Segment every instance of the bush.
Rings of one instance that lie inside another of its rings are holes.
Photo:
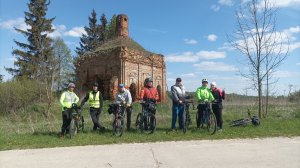
[[[37,82],[33,80],[11,80],[13,81],[3,82],[5,83],[0,83],[0,103],[2,107],[0,109],[0,114],[6,114],[16,112],[21,109],[33,104],[34,103],[41,101],[43,97],[39,95],[44,94],[41,92],[44,92],[38,82]]]

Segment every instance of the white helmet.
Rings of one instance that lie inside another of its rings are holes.
[[[217,82],[211,82],[211,85],[216,86],[217,86],[216,83]]]
[[[73,83],[69,83],[68,86],[68,88],[72,88],[70,87],[75,88],[75,84]]]

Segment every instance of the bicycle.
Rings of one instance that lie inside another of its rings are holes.
[[[84,130],[84,119],[82,115],[81,116],[81,111],[76,104],[72,104],[72,107],[70,108],[71,120],[69,127],[69,137],[70,139],[74,138],[74,137],[79,131],[83,132]]]
[[[125,104],[119,103],[118,104],[114,104],[110,105],[115,107],[113,107],[114,111],[113,110],[114,117],[112,126],[113,128],[113,135],[118,136],[119,136],[119,137],[123,135],[124,129],[124,117],[125,111],[126,109]]]
[[[156,127],[156,119],[155,114],[156,106],[155,101],[148,100],[140,103],[142,107],[142,112],[138,113],[136,121],[136,129],[140,131],[141,133],[145,132],[146,134],[150,134],[154,132]]]
[[[256,116],[251,116],[250,111],[248,108],[248,118],[241,119],[235,120],[229,123],[230,127],[241,126],[245,126],[250,123],[251,123],[255,126],[259,126],[260,125],[260,121],[258,117]]]
[[[182,117],[183,123],[183,132],[186,133],[188,129],[190,124],[191,124],[191,119],[189,109],[191,103],[193,106],[193,110],[195,109],[194,106],[193,101],[187,100],[184,102],[184,106],[183,119]]]
[[[204,111],[203,112],[203,116],[200,122],[198,119],[199,118],[198,113],[197,111],[196,115],[196,117],[197,127],[199,124],[200,128],[202,128],[206,127],[206,128],[209,133],[210,131],[212,136],[216,131],[217,129],[217,123],[216,118],[214,114],[211,109],[210,104],[211,103],[205,102],[207,103],[202,103],[198,105],[205,105]]]

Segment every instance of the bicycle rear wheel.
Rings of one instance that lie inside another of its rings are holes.
[[[210,112],[209,116],[209,120],[207,121],[208,123],[207,124],[207,128],[208,130],[211,134],[212,136],[216,131],[217,127],[217,123],[216,118],[213,112]]]
[[[124,122],[123,118],[120,117],[120,118],[115,119],[113,123],[113,135],[118,136],[122,136],[124,129]]]
[[[69,136],[71,139],[75,137],[73,136],[75,136],[77,132],[77,128],[75,123],[75,119],[73,118],[72,118],[70,123],[69,130]]]

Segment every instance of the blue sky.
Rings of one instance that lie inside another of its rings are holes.
[[[129,18],[129,35],[146,49],[156,53],[162,54],[166,57],[167,73],[167,83],[169,87],[175,82],[176,77],[182,77],[186,90],[193,91],[200,86],[201,78],[207,78],[210,82],[215,80],[220,88],[225,88],[227,93],[234,93],[245,94],[245,88],[249,87],[251,82],[244,79],[239,75],[238,70],[246,68],[241,63],[245,60],[243,56],[235,50],[231,50],[226,44],[228,41],[226,35],[230,35],[234,32],[236,22],[234,14],[238,1],[230,0],[153,0],[149,1],[135,0],[120,1],[114,0],[52,0],[48,9],[47,18],[55,17],[54,24],[56,31],[50,36],[63,38],[65,42],[75,55],[74,48],[79,45],[79,38],[84,31],[83,27],[88,24],[88,17],[94,8],[100,18],[101,13],[105,13],[108,19],[114,14],[126,13]],[[278,6],[277,21],[277,31],[289,37],[290,41],[290,52],[288,57],[283,64],[277,70],[273,76],[279,79],[278,83],[274,86],[273,93],[277,95],[287,93],[289,84],[293,85],[293,90],[300,88],[300,0],[270,0]],[[24,21],[24,11],[28,11],[27,6],[28,1],[14,0],[0,0],[0,74],[4,74],[6,80],[11,78],[4,69],[4,67],[12,67],[14,59],[11,53],[12,48],[17,48],[13,41],[14,39],[22,42],[26,42],[24,37],[20,34],[14,31],[13,27],[26,28]],[[256,94],[252,91],[248,90],[248,94]]]

